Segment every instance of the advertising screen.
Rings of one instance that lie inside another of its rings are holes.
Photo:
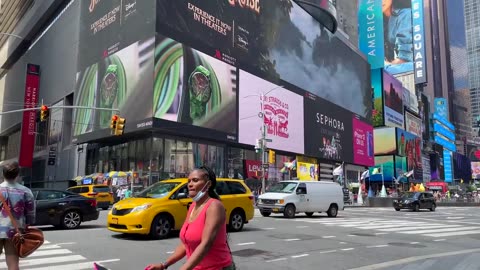
[[[201,50],[226,62],[278,83],[280,79],[352,111],[367,119],[371,117],[372,102],[371,98],[370,69],[368,62],[337,37],[324,28],[303,9],[292,0],[264,1],[253,1],[254,5],[243,5],[236,1],[219,1],[183,0],[169,1],[157,0],[157,32]],[[344,98],[347,96],[356,96],[356,99]]]
[[[448,121],[449,119],[448,103],[446,99],[444,98],[435,98],[434,101],[434,105],[435,113],[441,117],[442,118]]]
[[[422,157],[421,152],[422,142],[421,138],[414,135],[401,129],[397,129],[397,151],[398,155],[403,156],[407,158],[407,170],[409,171],[414,170],[414,179],[423,179],[422,164]]]
[[[390,155],[395,154],[397,149],[396,140],[396,135],[395,128],[378,128],[374,130],[374,154],[377,155]]]
[[[369,180],[372,181],[391,181],[393,180],[395,163],[394,162],[394,156],[376,156],[375,159],[375,164],[374,166],[369,168]]]
[[[425,42],[424,19],[424,0],[411,0],[412,4],[412,17],[413,29],[414,55],[415,83],[419,84],[427,82],[427,71],[425,58],[426,58]],[[452,1],[448,3],[453,3]]]
[[[475,179],[480,179],[480,162],[471,162],[472,177]]]
[[[157,35],[156,40],[153,92],[153,116],[157,118],[220,131],[230,134],[236,135],[237,131],[237,83],[238,77],[236,68],[219,60],[186,46],[172,39]]]
[[[411,133],[418,137],[422,137],[422,123],[421,119],[417,117],[411,113],[407,111],[405,113],[405,127],[406,131]]]
[[[354,163],[358,165],[369,166],[374,166],[374,140],[373,127],[362,121],[354,116],[353,119],[353,155]]]
[[[244,71],[240,69],[239,76],[239,142],[250,145],[254,145],[257,139],[261,138],[261,128],[264,123],[267,127],[267,138],[273,141],[267,143],[269,148],[304,154],[304,110],[303,97],[299,95]],[[261,97],[262,92],[266,94],[263,101],[263,109]],[[264,116],[259,118],[259,113],[264,111]]]
[[[406,157],[395,156],[395,177],[398,179],[408,172],[407,169],[407,161]]]
[[[305,103],[304,107],[305,111],[305,154],[310,156],[340,161],[353,162],[352,114],[346,110],[327,101],[312,95],[304,98]]]
[[[383,88],[383,83],[382,85],[383,78],[382,69],[372,69],[371,72],[371,79],[373,95],[373,106],[372,119],[372,123],[374,127],[379,127],[384,125],[384,111]]]
[[[318,180],[318,164],[314,164],[301,162],[297,162],[297,178],[300,180],[305,181],[314,180]]]
[[[359,0],[358,7],[359,7],[358,16],[359,48],[367,57],[372,69],[384,68],[384,45],[383,23],[382,4],[382,0]]]
[[[126,1],[114,0],[112,1],[81,1],[79,52],[74,105],[79,106],[112,109],[118,109],[120,116],[126,119],[127,128],[137,121],[152,117],[152,109],[151,105],[153,84],[152,76],[153,72],[154,36],[155,31],[154,16],[155,3],[148,1]],[[109,128],[111,118],[114,112],[106,110],[76,109],[73,114],[73,137],[96,131]]]
[[[384,72],[383,75],[383,85],[384,107],[385,126],[397,127],[403,129],[404,124],[403,109],[403,89],[402,84],[398,80],[388,73]]]

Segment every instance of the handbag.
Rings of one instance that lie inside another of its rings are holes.
[[[19,257],[22,258],[28,257],[30,255],[40,247],[44,242],[44,238],[43,233],[40,229],[27,227],[27,228],[21,230],[18,225],[17,220],[12,216],[11,210],[4,197],[1,191],[0,193],[0,198],[3,207],[7,213],[15,229],[15,233],[11,240],[16,251]]]

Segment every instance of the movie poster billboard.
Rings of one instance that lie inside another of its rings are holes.
[[[422,146],[422,142],[421,138],[414,135],[401,129],[397,129],[397,152],[399,156],[407,157],[407,171],[414,171],[413,177],[416,179],[423,179],[422,162],[422,155],[421,150]]]
[[[261,138],[261,128],[265,123],[267,131],[267,138],[273,140],[267,143],[269,148],[303,154],[304,152],[304,110],[303,97],[282,87],[269,82],[243,70],[240,70],[239,75],[239,142],[248,145],[255,145],[257,139]],[[263,117],[259,117],[259,113],[263,111],[264,113]],[[265,94],[262,102],[261,97],[262,92]]]
[[[114,0],[110,1],[81,1],[79,52],[74,104],[77,106],[103,108],[110,110],[75,109],[73,113],[73,130],[74,142],[83,141],[77,137],[91,132],[89,139],[106,135],[101,131],[109,128],[112,115],[116,113],[127,120],[126,129],[136,126],[136,122],[152,117],[152,108],[151,104],[153,84],[152,76],[153,72],[153,57],[155,46],[155,32],[154,15],[155,3],[150,1],[127,1]],[[118,108],[117,112],[111,111]]]
[[[348,111],[327,101],[312,95],[308,95],[304,100],[305,116],[305,147],[306,145],[305,153],[306,155],[325,159],[349,162],[353,161],[352,115]]]
[[[385,125],[392,127],[404,128],[404,118],[403,113],[404,109],[403,102],[403,88],[401,83],[394,77],[386,72],[383,72],[383,87],[384,109],[384,115]]]
[[[157,34],[156,40],[153,91],[153,116],[156,118],[219,131],[236,137],[237,131],[237,84],[238,80],[237,69],[233,66],[219,60],[204,53],[184,45],[172,39]]]
[[[185,0],[167,1],[157,0],[157,32],[167,36],[200,50],[223,61],[278,84],[282,80],[342,107],[346,108],[370,121],[372,104],[370,77],[370,68],[367,61],[336,36],[330,32],[293,1],[289,0],[267,1],[253,1],[254,5],[243,5],[237,1],[217,1]],[[358,99],[344,98],[347,96],[356,96]]]

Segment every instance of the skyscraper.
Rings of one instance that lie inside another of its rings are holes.
[[[480,13],[480,2],[477,0],[465,0],[465,20],[467,43],[468,64],[469,72],[469,82],[471,102],[471,108],[472,124],[476,131],[478,131],[477,120],[480,115],[480,44],[480,20],[478,20]]]

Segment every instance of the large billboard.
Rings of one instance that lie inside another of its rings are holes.
[[[422,155],[421,151],[422,143],[421,138],[414,135],[401,129],[397,129],[396,135],[397,141],[397,153],[399,156],[403,156],[407,158],[407,171],[414,171],[414,175],[413,175],[415,179],[423,179],[422,162]]]
[[[411,133],[418,137],[422,137],[422,120],[413,114],[407,111],[405,111],[405,129],[406,131]]]
[[[383,87],[384,109],[384,115],[385,125],[392,127],[404,128],[404,118],[403,113],[404,109],[403,102],[403,88],[401,83],[394,77],[386,72],[383,72]]]
[[[445,120],[449,121],[449,114],[448,103],[446,99],[444,98],[435,98],[434,101],[434,105],[435,113]]]
[[[153,89],[153,117],[161,119],[216,130],[236,137],[237,131],[237,89],[238,75],[235,67],[199,51],[188,47],[172,39],[157,34],[156,40]]]
[[[392,181],[395,173],[395,165],[394,156],[376,156],[375,159],[375,164],[374,166],[369,168],[369,181]]]
[[[384,111],[383,88],[383,84],[382,86],[383,76],[382,69],[371,69],[371,79],[373,95],[373,106],[372,119],[372,123],[374,127],[379,127],[384,125]]]
[[[414,46],[412,16],[412,0],[396,0],[392,1],[372,0],[362,0],[359,4],[359,47],[368,57],[372,68],[380,68],[384,67],[387,72],[391,74],[398,74],[414,71]],[[383,48],[378,47],[383,45]]]
[[[80,6],[81,10],[79,52],[74,104],[77,106],[102,108],[111,110],[74,109],[73,117],[74,121],[73,130],[74,141],[78,141],[78,136],[92,133],[91,138],[97,136],[101,137],[105,136],[105,132],[96,132],[109,128],[111,118],[114,113],[111,109],[118,109],[118,113],[127,120],[127,128],[134,126],[136,122],[152,117],[153,61],[153,57],[155,46],[155,32],[154,15],[155,3],[150,1],[128,1],[115,0],[111,1],[81,1]]]
[[[395,154],[397,149],[396,138],[396,133],[395,128],[376,128],[374,131],[374,142],[375,140],[374,148],[374,152],[375,156],[378,155],[390,155]]]
[[[303,9],[291,0],[265,1],[254,1],[258,4],[254,10],[249,5],[231,4],[238,1],[221,1],[181,0],[171,1],[157,0],[157,31],[233,65],[278,84],[282,80],[349,110],[365,118],[370,120],[372,104],[370,82],[370,69],[367,61],[337,37],[333,35]],[[345,96],[354,96],[359,98],[352,99]]]
[[[273,140],[267,144],[269,148],[303,154],[304,152],[304,110],[303,97],[297,94],[242,70],[239,71],[239,83],[240,87],[239,100],[239,142],[250,145],[254,145],[257,139],[261,138],[261,128],[265,123],[267,130],[267,138]],[[264,113],[263,117],[259,117],[259,113],[263,111]],[[260,98],[264,92],[263,102]]]
[[[384,42],[383,23],[382,0],[360,0],[358,4],[359,8],[358,16],[359,36],[359,48],[367,57],[372,69],[384,68]]]
[[[414,60],[414,68],[415,84],[427,83],[426,55],[425,44],[424,17],[424,0],[412,0],[412,12],[413,34]]]

